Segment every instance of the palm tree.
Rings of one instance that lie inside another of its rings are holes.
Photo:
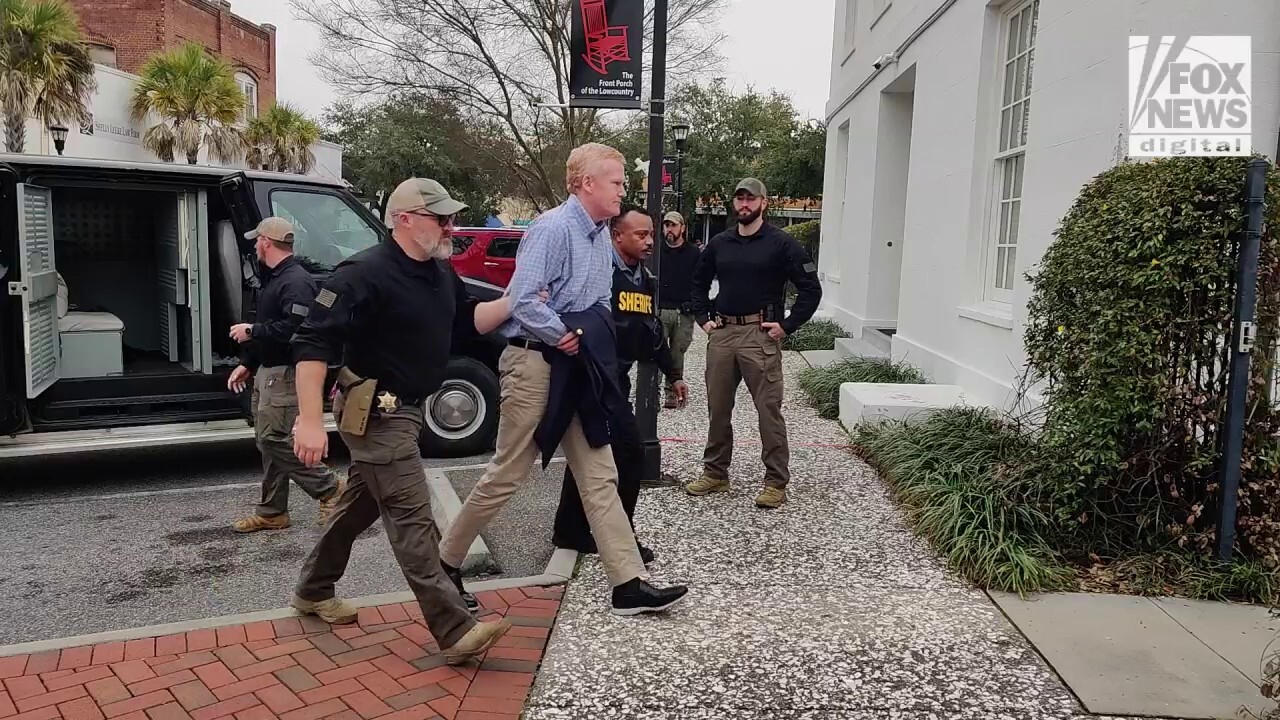
[[[88,124],[89,120],[87,105],[96,87],[95,67],[81,33],[75,13],[61,0],[0,0],[0,110],[3,114],[5,147],[12,152],[25,152],[26,119],[34,115],[46,127],[54,123]]]
[[[233,70],[225,61],[209,54],[198,43],[188,43],[178,48],[152,57],[142,69],[131,103],[131,113],[135,122],[143,122],[150,113],[158,115],[162,122],[151,127],[143,136],[143,146],[167,162],[173,162],[176,153],[184,154],[189,164],[196,164],[200,149],[207,144],[212,158],[227,164],[235,162],[243,151],[243,137],[235,125],[247,101],[235,80]]]
[[[321,131],[318,125],[298,109],[286,103],[273,105],[267,112],[249,122],[245,134],[246,144],[248,148],[247,161],[249,165],[268,170],[306,174],[314,168],[316,159],[310,148],[320,137]]]

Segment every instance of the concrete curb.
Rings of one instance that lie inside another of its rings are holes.
[[[424,468],[424,474],[431,493],[432,509],[439,530],[442,536],[462,510],[462,502],[444,470]],[[498,569],[486,544],[481,536],[477,535],[470,547],[461,567],[463,574],[483,574],[497,571]]]

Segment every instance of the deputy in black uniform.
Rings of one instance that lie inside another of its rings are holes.
[[[704,250],[694,272],[692,297],[696,319],[708,335],[706,378],[710,422],[702,477],[686,486],[687,493],[697,496],[728,490],[733,441],[732,415],[738,384],[744,380],[757,408],[766,486],[754,501],[758,507],[772,509],[783,505],[790,477],[786,427],[782,414],[783,386],[781,341],[813,317],[823,295],[814,263],[795,237],[764,221],[769,199],[764,184],[756,178],[745,178],[737,185],[733,202],[737,225],[713,237]],[[784,309],[785,284],[789,279],[798,292],[789,314]],[[708,295],[713,280],[719,279],[719,290],[713,304]]]
[[[618,475],[618,493],[634,531],[634,513],[638,501],[642,468],[642,445],[631,401],[630,372],[635,361],[653,361],[671,384],[677,403],[682,406],[688,399],[688,387],[678,374],[654,307],[655,278],[642,263],[653,253],[653,220],[643,209],[625,205],[610,223],[615,252],[615,264],[613,276],[613,316],[617,329],[617,342],[619,382],[627,400],[622,415],[611,422],[612,436],[611,446]],[[571,470],[566,466],[559,506],[554,524],[553,543],[556,547],[573,549],[583,553],[597,553],[596,547]],[[642,559],[646,564],[654,560],[654,553],[637,541]]]
[[[292,340],[297,369],[300,413],[295,435],[295,453],[307,465],[319,464],[327,449],[322,396],[327,361],[343,359],[333,409],[352,461],[351,476],[333,517],[303,567],[292,604],[299,612],[315,614],[328,623],[348,623],[357,620],[357,609],[335,597],[335,583],[343,576],[355,538],[380,517],[400,567],[423,612],[425,623],[450,663],[459,663],[490,648],[510,627],[506,621],[476,624],[462,596],[442,570],[438,552],[440,536],[432,516],[429,490],[422,473],[419,445],[426,399],[441,385],[453,337],[491,331],[510,316],[508,299],[476,304],[449,264],[454,215],[466,208],[433,180],[411,179],[401,184],[388,199],[387,217],[393,220],[392,238],[343,261],[323,285],[308,316]]]
[[[294,454],[291,433],[297,414],[297,396],[289,340],[306,315],[318,290],[317,283],[293,256],[294,231],[290,223],[280,217],[269,217],[244,236],[256,242],[256,253],[266,279],[259,296],[257,322],[231,326],[230,337],[242,344],[242,364],[233,371],[228,380],[228,388],[238,394],[244,390],[250,377],[254,375],[252,409],[256,438],[264,469],[260,502],[254,515],[234,522],[233,529],[240,533],[289,528],[288,501],[290,477],[309,495],[320,502],[318,522],[322,525],[331,514],[341,490],[339,476],[326,465],[307,467]]]

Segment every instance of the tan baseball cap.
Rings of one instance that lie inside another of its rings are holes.
[[[399,185],[392,193],[388,201],[386,211],[388,215],[395,213],[419,209],[441,216],[453,215],[467,209],[467,205],[452,198],[443,186],[435,180],[420,178],[410,178]]]
[[[289,244],[293,243],[295,238],[293,226],[285,219],[278,217],[268,217],[258,224],[257,228],[244,234],[245,239],[255,240],[262,235],[274,241]]]
[[[744,190],[757,197],[767,198],[767,190],[765,184],[756,178],[748,177],[740,181],[735,188],[735,195],[739,192]]]
[[[669,211],[663,218],[663,222],[670,222],[682,225],[686,223],[682,215],[678,212],[674,211]]]

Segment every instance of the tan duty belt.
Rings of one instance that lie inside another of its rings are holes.
[[[748,315],[729,315],[719,314],[718,318],[721,325],[727,324],[732,325],[746,325],[757,324],[763,322],[763,313],[756,313]]]

